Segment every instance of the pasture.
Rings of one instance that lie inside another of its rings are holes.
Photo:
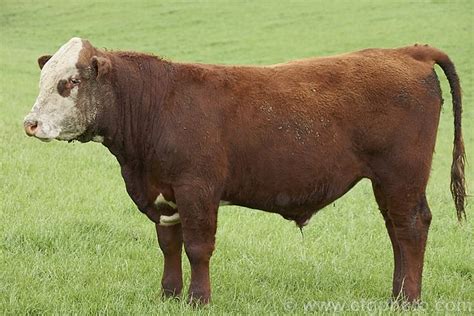
[[[302,235],[296,226],[278,215],[232,206],[220,207],[216,248],[211,263],[213,300],[210,306],[195,310],[182,301],[163,300],[160,295],[162,257],[157,245],[154,225],[136,209],[126,192],[117,161],[102,145],[58,142],[45,143],[26,137],[21,123],[37,97],[39,74],[36,60],[41,54],[52,53],[73,36],[87,38],[97,47],[150,52],[171,60],[232,64],[271,64],[304,57],[330,55],[371,47],[397,47],[420,43],[428,43],[445,51],[455,63],[463,90],[463,130],[468,162],[466,175],[469,193],[474,185],[474,134],[474,69],[473,58],[474,1],[373,2],[369,1],[282,2],[258,1],[251,2],[223,1],[188,2],[124,1],[107,2],[85,1],[35,1],[1,0],[0,5],[0,314],[146,314],[194,312],[200,314],[263,314],[274,313],[396,311],[385,306],[391,292],[393,257],[390,242],[368,180],[362,181],[349,193],[314,216]],[[440,69],[436,68],[445,98],[427,196],[433,216],[426,253],[422,297],[424,303],[413,312],[473,312],[474,306],[473,200],[466,208],[468,223],[458,224],[449,189],[453,128],[452,105],[446,78]],[[189,266],[186,258],[183,266],[186,285],[189,280]]]

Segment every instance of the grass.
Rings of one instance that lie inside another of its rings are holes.
[[[0,7],[0,314],[83,314],[232,313],[259,314],[314,311],[323,311],[326,303],[345,304],[345,311],[368,311],[369,305],[381,312],[390,294],[392,271],[392,254],[390,243],[367,181],[363,181],[344,197],[315,216],[302,237],[295,225],[276,215],[235,207],[220,208],[216,250],[212,260],[213,304],[195,311],[182,302],[161,300],[159,292],[162,264],[153,226],[134,206],[125,191],[117,163],[102,145],[53,142],[46,144],[26,138],[22,129],[22,119],[37,97],[39,73],[36,60],[41,54],[51,53],[73,36],[88,38],[95,46],[153,52],[172,60],[217,63],[271,64],[302,57],[334,54],[369,47],[394,47],[426,42],[446,51],[455,62],[464,90],[464,130],[468,159],[474,157],[473,42],[474,1],[371,2],[327,1],[323,2],[277,1],[238,2],[234,1],[172,2],[21,1],[2,0]],[[472,311],[474,307],[472,205],[467,210],[469,223],[458,226],[449,190],[449,178],[453,133],[451,100],[445,78],[438,68],[445,100],[428,192],[433,218],[426,255],[423,290],[424,305],[413,311],[417,313]],[[467,165],[468,185],[473,186],[474,167]],[[189,265],[184,260],[185,282],[189,282]],[[339,307],[329,306],[326,311],[337,312]]]

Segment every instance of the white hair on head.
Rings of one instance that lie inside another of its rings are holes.
[[[42,86],[50,86],[51,84],[56,84],[61,79],[65,79],[71,76],[77,75],[77,70],[76,65],[79,59],[80,52],[83,47],[82,39],[76,37],[72,38],[65,44],[50,58],[41,71],[40,82],[40,90]]]
[[[68,96],[61,96],[58,91],[57,87],[60,80],[67,80],[79,74],[76,65],[79,59],[81,50],[83,49],[83,42],[81,38],[74,37],[65,44],[46,62],[41,71],[39,87],[39,94],[33,107],[29,114],[25,117],[25,121],[34,121],[38,123],[38,127],[35,136],[44,140],[50,140],[54,138],[68,140],[80,135],[86,129],[85,122],[80,122],[75,125],[66,126],[67,119],[79,117],[80,113],[76,107],[78,87],[74,87],[70,92]]]

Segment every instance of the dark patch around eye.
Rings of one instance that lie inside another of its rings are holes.
[[[63,79],[58,82],[57,89],[59,94],[63,97],[68,97],[70,94],[70,88],[68,82],[68,81]]]

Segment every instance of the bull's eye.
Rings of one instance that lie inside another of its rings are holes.
[[[76,87],[78,87],[81,81],[80,79],[76,78],[68,78],[70,79],[65,79],[59,80],[57,87],[57,89],[59,94],[64,97],[68,97],[71,91],[72,90]]]
[[[76,85],[80,84],[81,80],[77,78],[71,78],[70,81],[73,85]]]

